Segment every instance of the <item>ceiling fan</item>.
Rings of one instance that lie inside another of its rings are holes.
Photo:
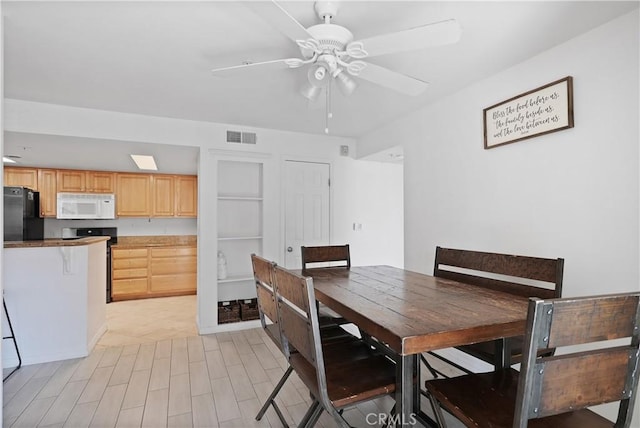
[[[300,49],[302,58],[287,58],[212,69],[213,74],[222,74],[256,67],[267,68],[293,68],[308,67],[308,80],[300,90],[301,94],[311,101],[315,101],[324,88],[327,98],[327,125],[324,132],[328,133],[328,121],[331,117],[330,106],[330,95],[333,82],[344,95],[352,94],[357,86],[356,77],[407,95],[415,96],[420,94],[428,87],[428,83],[363,60],[367,58],[394,53],[421,49],[429,47],[454,43],[460,39],[461,31],[459,24],[453,19],[432,23],[401,31],[354,41],[354,35],[346,28],[331,22],[337,16],[339,1],[316,1],[313,6],[322,23],[305,28],[278,3],[273,0],[267,1],[243,3],[297,44]]]

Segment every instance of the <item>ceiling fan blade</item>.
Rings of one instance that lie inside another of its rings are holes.
[[[243,64],[239,65],[224,67],[212,69],[211,71],[215,76],[224,77],[230,77],[242,72],[250,71],[259,69],[261,71],[272,69],[279,69],[290,68],[285,62],[292,59],[280,59],[276,60],[266,61],[260,62]]]
[[[312,39],[313,37],[304,27],[279,4],[275,0],[263,1],[241,2],[247,7],[254,11],[255,13],[292,40],[294,41]]]
[[[455,43],[461,38],[461,29],[458,22],[454,19],[450,19],[443,21],[429,24],[407,30],[377,36],[353,42],[350,45],[361,43],[363,49],[368,53],[367,57],[371,57],[393,53],[402,52]]]
[[[413,78],[377,65],[369,63],[366,63],[366,67],[361,70],[357,77],[361,78],[381,86],[389,88],[407,95],[416,96],[423,92],[429,85],[429,83]]]

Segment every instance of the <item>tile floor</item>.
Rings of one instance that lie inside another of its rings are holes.
[[[277,427],[282,426],[271,408],[261,422],[254,420],[256,413],[287,367],[286,360],[261,329],[198,336],[195,327],[195,296],[119,302],[108,305],[108,331],[88,357],[27,366],[20,369],[4,384],[3,401],[3,427]],[[290,425],[300,421],[310,403],[308,391],[294,373],[279,394],[277,401]],[[354,427],[369,427],[365,414],[387,412],[393,405],[393,399],[386,397],[345,410],[345,417]],[[335,427],[335,422],[324,412],[317,427]]]
[[[121,346],[133,344],[151,343],[173,338],[194,336],[198,335],[196,325],[196,295],[147,299],[113,302],[107,305],[107,317],[108,331],[102,336],[97,345],[98,347],[109,346]]]

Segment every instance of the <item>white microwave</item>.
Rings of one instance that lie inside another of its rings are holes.
[[[115,219],[115,196],[111,194],[66,193],[57,193],[57,219]]]

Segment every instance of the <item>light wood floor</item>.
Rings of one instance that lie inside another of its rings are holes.
[[[108,304],[109,331],[88,357],[22,367],[4,384],[3,403],[3,427],[277,427],[282,426],[271,408],[260,422],[254,420],[256,413],[287,367],[286,359],[261,329],[198,336],[195,331],[195,296]],[[290,425],[294,426],[303,416],[310,403],[308,391],[294,373],[279,394],[277,400]],[[355,427],[368,427],[366,414],[388,412],[394,401],[386,397],[345,410],[345,417]],[[317,427],[335,427],[335,422],[324,412]]]
[[[196,307],[197,303],[195,295],[147,299],[113,302],[107,305],[107,317],[108,331],[102,336],[97,345],[101,347],[106,346],[121,346],[133,344],[152,343],[163,340],[198,335],[196,324]]]

